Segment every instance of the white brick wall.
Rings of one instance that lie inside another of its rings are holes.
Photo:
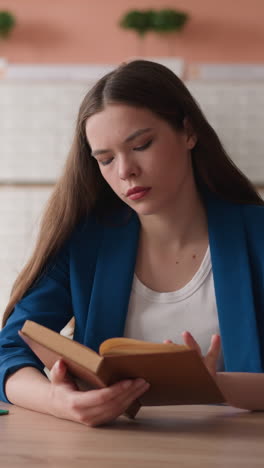
[[[66,81],[34,81],[4,80],[0,84],[0,183],[9,181],[20,182],[27,181],[36,182],[54,181],[60,172],[69,148],[73,133],[74,124],[80,102],[91,83]],[[237,164],[254,182],[264,184],[264,160],[263,156],[264,140],[263,124],[264,120],[264,82],[221,83],[192,81],[188,83],[189,89],[197,99],[208,118],[219,134],[226,148]],[[40,214],[51,189],[43,187],[10,187],[0,186],[0,315],[6,303],[11,286],[17,274],[31,251],[35,237]]]
[[[200,104],[209,121],[217,132],[227,151],[230,156],[241,170],[256,184],[263,185],[264,179],[264,82],[194,82],[189,83],[189,88]]]
[[[68,150],[72,138],[75,121],[79,104],[87,88],[85,84],[70,82],[49,83],[14,81],[12,82],[0,82],[0,142],[1,146],[0,175],[0,180],[27,180],[32,181],[55,180],[59,173]]]
[[[0,314],[2,313],[8,299],[11,286],[18,273],[30,254],[33,247],[37,232],[41,212],[48,198],[51,188],[17,188],[1,187],[0,190],[0,283]]]
[[[0,143],[1,147],[0,168],[0,180],[55,180],[60,171],[72,138],[75,119],[80,101],[92,83],[76,82],[37,82],[13,81],[0,81]],[[263,156],[264,140],[263,124],[264,120],[264,82],[205,82],[191,81],[187,84],[190,90],[197,99],[212,125],[217,131],[230,155],[242,170],[255,182],[263,183],[264,177],[264,160]]]

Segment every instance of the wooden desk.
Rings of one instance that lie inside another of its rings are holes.
[[[98,428],[89,428],[77,423],[62,420],[1,403],[0,407],[9,409],[10,413],[5,416],[0,416],[0,466],[4,468],[25,467],[77,468],[81,467],[90,468],[165,468],[169,467],[192,468],[229,468],[233,467],[255,468],[264,466],[264,413],[252,413],[228,407],[214,406],[191,406],[143,408],[135,421],[130,421],[122,417],[112,425]]]

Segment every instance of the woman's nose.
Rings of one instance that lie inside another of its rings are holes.
[[[124,180],[128,179],[133,176],[137,176],[139,172],[139,169],[137,165],[132,161],[127,158],[128,159],[122,158],[120,158],[118,166],[119,175],[120,179]]]

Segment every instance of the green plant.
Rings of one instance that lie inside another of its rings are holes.
[[[152,28],[153,17],[156,13],[152,10],[141,10],[143,11],[135,10],[131,10],[124,14],[120,22],[120,26],[126,29],[134,29],[139,35],[143,37],[146,33],[148,31]]]
[[[131,10],[124,14],[120,21],[120,26],[126,29],[132,29],[136,31],[141,39],[139,42],[139,55],[142,55],[143,42],[142,40],[147,32],[152,31],[166,35],[168,41],[169,55],[173,55],[173,51],[171,49],[173,44],[169,33],[178,32],[182,29],[189,18],[189,16],[186,12],[170,9],[155,10],[151,9],[149,10]]]
[[[14,15],[12,14],[8,11],[3,10],[1,11],[0,12],[0,38],[7,38],[11,32],[16,23]]]
[[[151,29],[157,32],[164,33],[169,33],[179,31],[182,29],[189,18],[188,14],[184,12],[171,9],[165,9],[156,11],[152,17],[152,22]]]

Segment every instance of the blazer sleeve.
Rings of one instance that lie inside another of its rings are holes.
[[[56,331],[60,331],[67,323],[73,315],[72,308],[71,294],[70,290],[69,245],[65,245],[54,259],[49,264],[36,282],[26,293],[20,302],[17,303],[5,326],[0,333],[0,399],[9,403],[5,393],[5,381],[8,375],[23,367],[30,366],[34,367],[43,372],[44,366],[40,361],[18,335],[18,330],[20,330],[27,319],[33,320]]]

